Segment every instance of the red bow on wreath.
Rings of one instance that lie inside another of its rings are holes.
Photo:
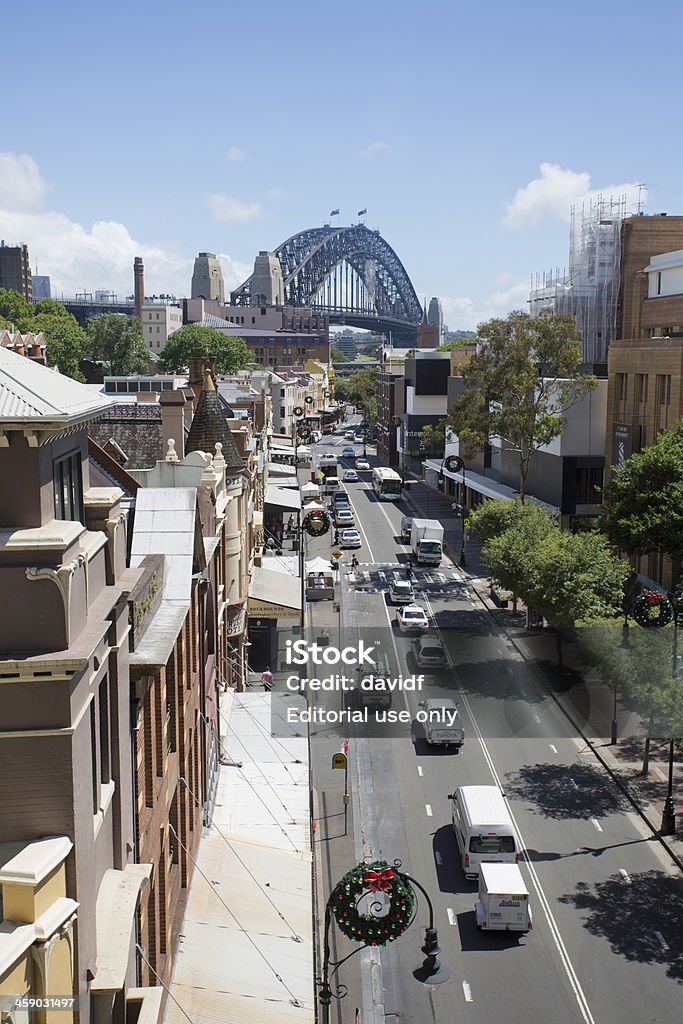
[[[662,600],[662,595],[658,593],[647,591],[645,595],[647,602],[650,606],[661,604]]]
[[[377,892],[381,890],[385,892],[390,892],[392,887],[391,883],[393,879],[393,871],[390,867],[381,872],[372,870],[364,872],[364,882],[367,883],[372,892]]]

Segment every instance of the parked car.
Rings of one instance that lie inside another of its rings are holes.
[[[369,462],[364,458],[360,458],[356,460],[356,470],[367,471],[371,469]]]
[[[415,599],[415,593],[411,583],[407,580],[399,579],[395,579],[390,582],[389,593],[390,600],[394,604],[413,604]]]
[[[441,641],[434,637],[427,636],[414,639],[411,645],[415,662],[418,668],[443,668],[448,666],[448,660],[446,651]]]
[[[340,539],[340,546],[343,548],[360,548],[362,543],[359,531],[355,529],[345,529],[341,532]]]
[[[426,632],[429,627],[429,620],[424,609],[417,605],[412,604],[401,607],[397,612],[396,617],[396,621],[400,631],[404,633],[413,632]]]
[[[335,515],[335,525],[339,528],[353,527],[355,525],[355,521],[353,513],[350,508],[348,508],[341,506],[343,507],[337,507]]]
[[[344,473],[343,478],[344,482],[357,482],[359,478],[356,470],[352,469],[347,469]]]
[[[355,449],[350,446],[345,446],[342,451],[342,458],[346,459],[355,458]]]
[[[357,443],[363,443],[364,439],[363,435],[358,433],[354,435],[354,442]]]

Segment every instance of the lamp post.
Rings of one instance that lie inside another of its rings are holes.
[[[676,834],[676,815],[673,797],[673,783],[675,748],[674,736],[669,738],[669,753],[667,794],[664,804],[660,831],[662,835],[671,836]],[[678,650],[678,620],[680,604],[682,595],[679,590],[676,594],[668,595],[673,608],[673,622],[674,626],[672,660],[672,670],[674,682],[678,674],[678,663],[679,659]]]
[[[617,707],[617,679],[615,674],[613,681],[613,716],[611,724],[611,745],[616,745],[618,736]],[[628,652],[632,649],[629,637],[628,611],[624,609],[624,623],[622,627],[622,635],[621,640],[618,646],[620,650]]]
[[[449,473],[462,473],[462,501],[460,507],[461,523],[460,567],[466,567],[465,542],[466,500],[466,489],[465,468],[464,461],[459,456],[453,455],[448,455],[442,461],[439,476],[440,485],[442,485],[444,476],[444,466]]]

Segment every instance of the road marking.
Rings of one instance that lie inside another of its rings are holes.
[[[533,716],[536,722],[540,724],[540,720],[539,716],[535,715]]]
[[[417,766],[417,771],[419,776],[422,777],[424,773],[423,774],[423,769],[421,766]]]
[[[664,938],[660,931],[655,931],[655,936],[662,947],[663,950],[668,951],[670,947]]]
[[[599,822],[596,818],[591,818],[591,821],[594,826],[599,832],[603,832],[603,829]]]
[[[572,786],[576,789],[578,790],[579,788],[578,784],[576,783],[574,779],[570,778],[569,781]]]
[[[462,983],[463,990],[465,1001],[469,1003],[473,1002],[473,997],[471,987],[465,979]]]
[[[449,907],[447,911],[448,920],[450,925],[454,926],[458,923],[453,909]]]
[[[435,858],[437,865],[443,866],[443,859],[442,855],[439,851],[435,851]]]
[[[553,941],[571,988],[583,1021],[587,1024],[595,1024],[590,1007],[568,952],[537,872],[533,862],[525,858],[526,867],[531,877],[533,887],[550,929]],[[505,787],[496,769],[492,757],[478,723],[467,695],[455,669],[443,636],[437,625],[436,630],[447,652],[449,664],[457,683],[462,703],[466,709],[490,772],[499,789],[504,792]],[[523,835],[508,799],[504,797],[513,824],[522,845],[522,850],[526,846]],[[433,612],[427,599],[428,611]],[[569,780],[578,788],[574,780]]]
[[[549,747],[553,753],[557,754],[557,749],[553,744],[549,744]]]
[[[633,884],[630,876],[626,870],[620,867],[619,872],[622,877],[627,884]]]
[[[426,814],[431,817],[433,814],[432,808],[430,804],[426,804],[425,806],[426,810]]]

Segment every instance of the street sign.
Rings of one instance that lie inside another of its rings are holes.
[[[347,755],[343,753],[339,752],[334,754],[332,760],[332,769],[341,769],[346,770],[347,766]]]
[[[338,559],[341,557],[342,553],[341,551],[336,550],[331,552],[331,557],[334,559]]]
[[[464,526],[467,528],[471,527],[470,526],[470,520],[466,518],[464,521]]]

